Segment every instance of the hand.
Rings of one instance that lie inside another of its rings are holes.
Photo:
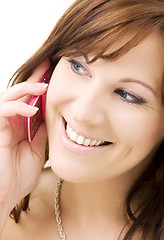
[[[40,87],[36,82],[39,82],[44,74],[50,66],[48,59],[41,64],[37,67],[31,77],[25,82],[15,85],[9,89],[4,92],[0,94],[0,203],[5,204],[6,208],[11,210],[23,197],[30,193],[36,184],[38,178],[42,168],[44,162],[45,146],[47,138],[47,135],[45,123],[42,123],[33,140],[31,143],[27,142],[24,137],[24,117],[29,117],[34,115],[37,110],[28,106],[27,101],[29,99],[29,95],[42,95],[47,90],[42,83]]]

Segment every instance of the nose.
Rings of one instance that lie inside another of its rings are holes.
[[[77,98],[73,100],[71,106],[71,113],[74,120],[78,122],[84,123],[91,126],[97,126],[103,123],[105,120],[107,116],[106,108],[106,104],[107,102],[103,93],[98,90],[92,89],[87,89],[86,91],[75,97]]]

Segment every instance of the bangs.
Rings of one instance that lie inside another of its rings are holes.
[[[69,10],[67,13],[71,18],[69,22],[68,18],[65,23],[67,27],[65,32],[61,32],[62,37],[60,43],[61,51],[58,51],[59,57],[71,55],[78,56],[82,55],[86,56],[90,54],[95,57],[89,62],[93,62],[99,58],[107,59],[113,61],[124,55],[126,53],[131,49],[136,46],[149,34],[153,31],[161,29],[164,25],[164,10],[162,1],[161,3],[161,9],[159,5],[154,6],[154,1],[142,2],[137,0],[132,2],[120,0],[115,1],[94,1],[94,3],[89,3],[85,10],[85,5],[89,1],[84,1],[83,6],[80,5],[80,1],[78,1],[79,6],[81,6],[81,11],[76,12],[77,6],[76,2],[76,9],[73,9],[69,14]]]
[[[86,60],[88,55],[94,56],[94,57],[86,62],[91,63],[95,61],[100,58],[111,61],[114,61],[118,59],[125,54],[130,50],[136,46],[152,32],[152,30],[150,31],[145,31],[144,34],[140,31],[137,33],[135,33],[129,29],[128,28],[125,35],[124,32],[118,34],[117,32],[112,34],[110,33],[105,34],[107,35],[99,35],[97,39],[95,41],[95,37],[90,37],[84,41],[82,41],[67,48],[67,52],[62,51],[60,56],[64,56],[63,55],[67,57],[71,56],[71,55],[76,57],[81,56],[86,56]]]
[[[47,39],[34,55],[21,66],[12,78],[13,84],[26,81],[36,67],[47,58],[55,65],[62,56],[68,56],[72,55],[77,56],[86,56],[86,60],[88,55],[93,56],[88,62],[93,62],[100,58],[112,61],[114,61],[118,59],[140,43],[147,35],[154,31],[164,31],[164,2],[157,0],[135,0],[131,1],[127,0],[96,0],[92,1],[88,0],[77,0],[65,13],[59,20]]]

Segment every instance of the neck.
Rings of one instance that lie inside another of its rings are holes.
[[[60,202],[61,218],[64,225],[64,229],[67,235],[72,236],[70,239],[77,239],[77,235],[74,231],[76,228],[76,233],[81,233],[81,239],[89,239],[88,236],[95,236],[94,239],[101,239],[96,237],[101,235],[103,232],[104,238],[102,239],[108,239],[110,235],[110,239],[118,239],[119,234],[125,225],[124,206],[126,199],[128,193],[134,183],[138,178],[147,165],[147,162],[143,162],[134,168],[124,174],[117,176],[117,177],[104,180],[97,182],[79,183],[75,183],[64,181],[61,190],[60,198]],[[132,203],[132,208],[136,206],[137,200]],[[75,238],[72,237],[76,235]]]
[[[122,175],[118,177],[102,181],[92,183],[76,183],[64,182],[61,191],[61,196],[62,212],[63,218],[71,218],[80,224],[85,223],[86,225],[86,219],[93,224],[94,221],[98,223],[98,218],[102,223],[102,221],[107,222],[112,224],[119,223],[122,225],[124,223],[124,213],[123,213],[125,201],[128,193],[132,185],[135,181],[138,175],[136,173],[136,168],[134,174],[132,170],[132,172],[127,174]]]
[[[147,166],[150,160],[148,157],[147,159],[125,173],[112,178],[96,182],[78,183],[64,182],[61,190],[61,200],[63,211],[68,217],[70,211],[72,216],[78,221],[88,219],[92,222],[98,218],[102,220],[102,218],[118,222],[125,222],[124,209],[125,202],[130,189]],[[137,202],[137,199],[132,203],[132,207],[136,207],[135,206]]]
[[[135,168],[125,174],[107,180],[91,183],[73,183],[64,181],[62,185],[60,197],[60,202],[61,218],[64,226],[64,230],[69,238],[67,239],[77,239],[77,235],[74,231],[76,228],[76,233],[80,233],[81,239],[89,239],[90,236],[94,236],[94,239],[100,239],[99,236],[102,236],[103,232],[104,239],[108,239],[110,235],[110,239],[118,239],[119,235],[126,224],[125,220],[124,211],[124,206],[126,199],[128,193],[133,184],[136,180],[141,172],[141,168],[139,167]]]

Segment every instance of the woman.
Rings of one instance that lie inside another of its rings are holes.
[[[13,87],[0,95],[0,217],[1,239],[89,239],[124,239],[160,240],[164,239],[164,166],[163,162],[164,110],[163,106],[164,100],[163,78],[164,66],[163,62],[164,50],[163,40],[164,34],[164,2],[156,0],[141,1],[119,0],[98,0],[94,1],[84,0],[78,0],[73,4],[59,21],[42,47],[18,70],[13,78]],[[24,136],[23,117],[29,117],[35,115],[38,109],[27,106],[31,95],[41,95],[47,92],[46,113],[46,120],[40,127],[31,143],[27,142]],[[49,85],[40,82],[44,74],[51,66],[54,68]],[[48,168],[41,171],[43,164],[48,134],[48,156],[52,170]],[[7,217],[11,210],[10,216],[16,220]]]

